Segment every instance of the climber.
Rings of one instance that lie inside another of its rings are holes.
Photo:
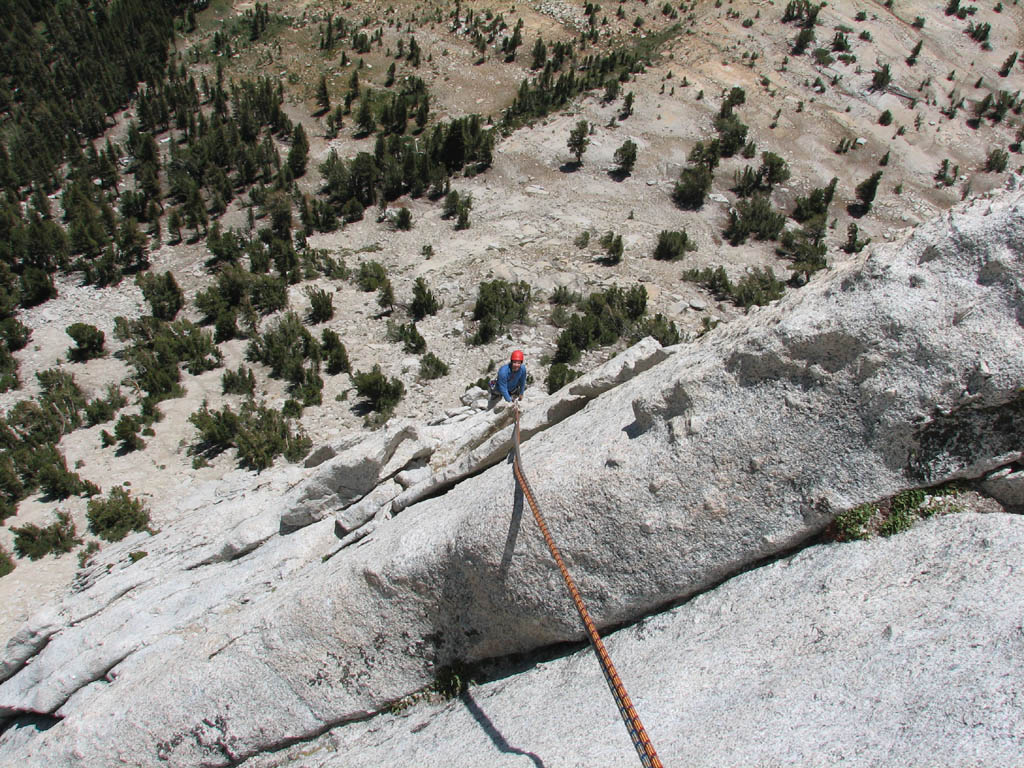
[[[509,362],[499,369],[496,380],[490,380],[490,389],[492,404],[500,397],[506,402],[512,402],[521,399],[525,391],[527,383],[527,372],[524,363],[524,353],[518,349],[512,352]]]

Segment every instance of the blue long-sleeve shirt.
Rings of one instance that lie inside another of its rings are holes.
[[[497,389],[505,401],[511,401],[512,398],[510,393],[518,391],[521,396],[525,392],[527,377],[527,373],[525,364],[521,365],[518,371],[514,373],[512,372],[509,364],[505,364],[499,369],[497,377]]]

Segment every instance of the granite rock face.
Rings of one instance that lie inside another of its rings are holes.
[[[506,456],[510,413],[488,411],[433,433],[376,438],[365,478],[352,445],[319,454],[320,466],[263,473],[260,486],[191,500],[173,525],[144,543],[149,556],[132,565],[126,555],[140,544],[134,537],[104,551],[73,596],[12,639],[1,662],[0,715],[14,721],[0,739],[0,765],[231,765],[373,713],[430,682],[441,665],[499,657],[583,637],[544,543],[518,498]],[[662,357],[633,349],[605,372],[527,406],[522,452],[527,474],[598,625],[628,622],[720,583],[730,575],[810,541],[842,510],[905,490],[1017,468],[1024,449],[1024,196],[1016,192],[960,208],[895,245],[882,247],[850,266],[817,277],[805,287]],[[364,515],[340,531],[326,514],[361,496]],[[420,481],[403,490],[396,473],[426,466],[444,482]],[[889,685],[890,670],[875,664],[855,696]],[[756,669],[766,681],[776,680],[768,662]]]
[[[788,765],[869,768],[882,765],[1016,766],[1024,753],[1024,571],[1018,566],[1024,546],[1024,517],[1007,514],[938,517],[894,538],[807,548],[795,556],[743,574],[685,604],[606,637],[606,645],[664,765],[703,768]],[[587,765],[601,768],[639,764],[592,652],[588,649],[469,690],[452,702],[420,703],[397,715],[387,714],[332,731],[312,743],[246,764],[248,768],[335,768],[389,764],[445,768]]]

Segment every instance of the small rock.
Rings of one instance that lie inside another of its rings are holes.
[[[460,401],[467,406],[475,406],[476,401],[482,398],[486,398],[487,394],[484,390],[476,386],[474,386],[469,389],[461,396]]]

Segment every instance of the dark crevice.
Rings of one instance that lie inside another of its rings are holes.
[[[4,737],[11,729],[32,728],[37,733],[43,733],[59,723],[63,719],[54,715],[30,712],[25,712],[0,720],[0,738]]]
[[[294,746],[314,741],[335,728],[344,725],[367,721],[386,710],[382,709],[378,711],[347,715],[329,721],[301,736],[283,737],[268,743],[256,751],[249,752],[244,755],[240,755],[223,764],[227,768],[234,768],[242,765],[249,760],[256,757],[263,758],[268,755],[288,749]]]
[[[220,563],[231,562],[235,561],[253,552],[270,540],[276,534],[272,534],[265,538],[251,543],[244,547],[235,551],[228,553],[222,550],[199,561],[189,565],[185,566],[184,571],[192,571],[203,567]]]

